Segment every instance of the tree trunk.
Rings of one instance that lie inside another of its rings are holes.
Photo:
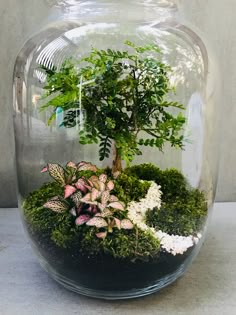
[[[117,149],[114,143],[114,151],[113,160],[112,171],[113,175],[118,173],[119,171],[119,174],[122,170],[122,161]]]

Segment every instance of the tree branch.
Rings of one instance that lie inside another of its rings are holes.
[[[156,134],[149,130],[143,130],[145,131],[149,134],[158,139],[160,139],[160,136],[157,136]]]

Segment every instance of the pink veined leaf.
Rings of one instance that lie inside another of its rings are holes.
[[[91,198],[91,193],[86,194],[83,198],[80,199],[81,202],[92,205],[96,205],[99,203],[96,201],[92,201]]]
[[[44,167],[41,171],[41,173],[49,172],[48,171],[48,166]]]
[[[124,206],[119,202],[113,202],[109,204],[109,207],[123,211],[124,210]]]
[[[80,178],[75,184],[75,187],[79,190],[80,190],[84,193],[88,192],[87,191],[87,186],[86,188],[87,183],[84,179]]]
[[[96,214],[98,212],[97,207],[97,202],[92,203],[94,202],[89,202],[90,206],[90,207],[86,210],[92,214]]]
[[[110,189],[110,191],[114,189],[114,185],[113,181],[110,180],[107,184],[106,186],[109,191]]]
[[[91,201],[96,201],[94,200],[98,199],[99,195],[100,197],[100,192],[95,188],[93,188],[91,192]]]
[[[95,204],[92,208],[92,213],[95,214],[98,212],[97,204],[96,206]]]
[[[102,217],[102,214],[101,213],[97,213],[96,215],[95,213],[95,217]]]
[[[57,200],[53,199],[54,200],[50,200],[42,206],[45,208],[47,208],[55,212],[61,213],[67,210],[68,210],[68,208],[67,204],[66,204],[62,201],[61,200]]]
[[[107,235],[107,232],[99,232],[101,233],[97,233],[96,236],[101,239],[105,239]]]
[[[103,205],[107,205],[108,202],[110,197],[110,192],[108,191],[104,191],[102,194],[101,198],[101,202]]]
[[[71,214],[76,217],[77,213],[76,212],[76,208],[74,206],[70,211]]]
[[[88,170],[95,172],[97,172],[97,170],[98,170],[96,166],[90,163],[88,163],[87,166]]]
[[[111,203],[116,202],[120,200],[114,195],[110,195],[109,202],[113,202]]]
[[[115,223],[118,229],[121,229],[121,220],[117,219],[119,218],[114,218]]]
[[[98,181],[99,180],[97,176],[95,175],[94,175],[90,177],[89,180],[91,182]]]
[[[103,187],[105,187],[105,184],[99,181],[98,177],[94,175],[95,176],[91,176],[88,181],[91,187],[93,187],[101,191],[103,191]]]
[[[85,171],[89,170],[95,172],[97,171],[97,167],[94,165],[90,163],[85,163],[83,164],[79,163],[78,167],[78,171]]]
[[[121,228],[124,229],[133,229],[133,224],[130,220],[126,219],[123,219],[121,222]]]
[[[87,181],[85,177],[82,177],[78,179],[78,183],[79,182],[85,185],[87,184]]]
[[[103,181],[98,181],[99,189],[101,192],[105,191],[106,187],[105,183],[101,182]]]
[[[91,193],[87,193],[84,197],[79,200],[84,203],[89,203],[87,202],[91,201]]]
[[[89,220],[86,224],[89,226],[94,226],[98,228],[102,228],[108,226],[107,222],[101,217],[93,217],[93,218]]]
[[[82,194],[81,191],[78,191],[74,193],[71,197],[72,200],[75,204],[77,208],[79,207],[81,203],[80,199],[82,198]]]
[[[92,213],[93,209],[93,206],[92,205],[88,207],[90,208],[87,209],[88,212]]]
[[[76,169],[77,169],[77,167],[75,163],[71,161],[69,162],[68,162],[66,166],[69,167]]]
[[[99,181],[104,182],[102,183],[106,183],[107,179],[107,175],[105,174],[101,174],[99,177]]]
[[[69,197],[74,193],[76,192],[76,188],[75,187],[70,185],[66,185],[64,189],[64,197],[65,199]]]
[[[94,182],[92,182],[92,181],[88,179],[88,187],[87,187],[91,192],[91,190],[94,186]]]
[[[88,184],[84,186],[88,189],[87,190],[91,191],[92,189],[91,185],[90,187],[89,184]]]
[[[77,223],[75,224],[79,226],[84,224],[90,220],[92,218],[88,215],[81,215],[76,219],[75,223]]]
[[[63,167],[62,167],[58,164],[53,164],[49,163],[48,166],[48,170],[50,175],[54,180],[63,185],[67,184],[65,182],[65,173]]]
[[[98,190],[102,190],[100,188],[100,184],[99,180],[95,181],[96,180],[92,181],[89,180],[89,183],[91,183],[91,187],[96,188]]]
[[[102,211],[101,216],[105,218],[105,217],[109,217],[112,216],[112,212],[107,208],[106,208]]]
[[[105,205],[101,203],[98,203],[98,206],[101,211],[103,211],[106,207],[106,203]]]
[[[77,168],[79,168],[79,167],[84,165],[88,163],[84,161],[82,161],[77,164]]]

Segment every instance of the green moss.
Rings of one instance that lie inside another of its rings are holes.
[[[33,192],[28,196],[23,205],[24,213],[26,221],[30,225],[34,232],[44,233],[54,241],[57,246],[65,248],[69,246],[73,239],[75,235],[75,227],[74,220],[73,216],[68,213],[63,213],[59,214],[41,206],[45,203],[51,198],[59,195],[63,196],[63,188],[55,182],[51,182],[43,185],[40,189]]]
[[[127,204],[131,201],[137,201],[145,197],[150,186],[150,183],[146,181],[141,181],[136,177],[125,173],[121,173],[119,177],[114,181],[115,185],[114,191],[113,192],[119,199]]]
[[[66,248],[70,248],[72,243],[74,242],[75,234],[76,233],[72,232],[69,228],[69,230],[64,226],[60,226],[51,232],[51,240],[59,247]]]
[[[169,234],[185,235],[186,236],[198,232],[201,228],[205,220],[207,213],[207,206],[204,193],[196,189],[191,189],[183,175],[176,169],[168,169],[163,171],[151,164],[143,164],[126,169],[126,173],[144,180],[154,180],[157,184],[161,185],[161,189],[163,193],[162,198],[162,205],[160,210],[157,209],[148,211],[147,216],[147,224]]]
[[[162,198],[163,201],[168,201],[177,197],[184,197],[188,190],[188,185],[186,180],[184,176],[178,170],[174,169],[168,169],[164,171],[157,167],[152,164],[143,164],[135,166],[126,169],[125,172],[127,175],[131,175],[143,180],[151,181],[155,181],[160,186],[163,193]]]
[[[85,177],[85,178],[89,179],[90,177],[95,175],[99,177],[103,172],[104,174],[104,170],[102,169],[98,169],[96,172],[88,170],[84,171],[80,171],[75,174],[77,174],[77,178],[81,177]]]
[[[122,230],[114,229],[112,234],[108,234],[108,236],[103,240],[97,239],[93,231],[90,229],[85,233],[83,238],[81,242],[81,248],[83,248],[83,251],[89,250],[90,253],[97,254],[105,253],[110,255],[116,258],[128,258],[132,260],[136,260],[139,259],[144,260],[157,255],[160,249],[160,241],[148,232],[142,231],[136,227],[131,230]]]
[[[204,194],[197,190],[192,190],[187,193],[184,199],[178,198],[171,202],[167,202],[163,203],[160,210],[148,211],[147,216],[147,223],[155,228],[167,233],[172,234],[188,236],[188,235],[196,233],[200,230],[205,220],[207,212],[207,206],[205,201]]]
[[[63,191],[62,187],[55,182],[51,182],[53,183],[48,183],[43,185],[40,189],[35,191],[30,194],[24,202],[23,206],[25,218],[29,223],[33,225],[34,229],[44,232],[55,228],[57,224],[58,220],[58,215],[54,212],[44,208],[41,206],[45,203],[51,198],[57,195],[62,195]]]
[[[79,227],[75,225],[75,219],[69,212],[57,213],[43,207],[43,204],[53,197],[57,195],[63,196],[64,192],[62,187],[54,182],[43,184],[41,188],[33,192],[28,196],[23,205],[26,222],[31,230],[46,239],[53,242],[59,248],[64,248],[74,253],[78,253],[92,255],[100,255],[104,253],[119,258],[140,259],[144,260],[157,255],[160,249],[160,243],[151,233],[142,231],[135,226],[132,230],[119,230],[115,227],[112,234],[110,232],[104,240],[96,238],[97,228],[84,225]],[[160,210],[156,209],[147,211],[147,224],[170,234],[187,235],[196,233],[200,230],[207,214],[207,207],[204,194],[197,189],[191,189],[183,175],[179,171],[172,169],[163,171],[151,164],[144,164],[126,169],[114,182],[116,187],[113,192],[119,199],[127,204],[133,200],[138,201],[145,196],[150,186],[149,181],[154,181],[160,185],[163,193],[162,198],[162,206]],[[126,211],[120,211],[115,215],[122,220],[128,215]],[[82,176],[90,177],[92,173],[84,172]],[[109,170],[100,170],[110,175]]]
[[[84,225],[79,227],[75,225],[75,219],[69,212],[61,213],[56,213],[41,206],[50,199],[56,195],[63,195],[63,190],[57,183],[53,182],[44,185],[39,189],[30,194],[25,201],[23,205],[25,217],[28,225],[33,232],[42,234],[44,239],[47,238],[53,241],[57,247],[67,249],[72,251],[90,255],[100,255],[103,253],[119,258],[128,258],[132,260],[139,259],[147,259],[155,255],[159,252],[160,244],[158,240],[148,233],[140,230],[136,227],[131,230],[122,230],[114,229],[104,240],[96,238],[97,229]],[[144,196],[149,186],[145,183],[144,185],[139,185],[139,190],[134,190],[133,194],[142,191]],[[137,179],[129,181],[130,185],[125,186],[131,191],[132,186],[131,183],[136,183]],[[126,212],[119,212],[122,215],[121,220],[125,216]],[[122,178],[126,180],[126,176]]]

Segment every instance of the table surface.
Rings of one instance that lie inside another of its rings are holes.
[[[88,298],[68,291],[55,282],[40,267],[30,247],[22,227],[17,209],[0,209],[0,315],[65,315],[69,314],[94,315],[140,315],[152,315],[156,314],[175,315],[183,314],[190,315],[236,315],[236,203],[219,203],[215,205],[208,235],[199,255],[185,275],[173,284],[157,293],[143,298],[121,301],[105,301]]]

